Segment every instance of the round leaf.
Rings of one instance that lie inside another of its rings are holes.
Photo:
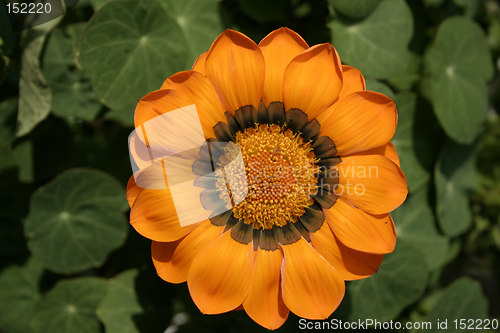
[[[123,213],[126,208],[125,195],[122,186],[109,176],[99,171],[77,169],[61,174],[52,182],[35,193],[31,199],[29,216],[26,221],[25,232],[28,238],[28,247],[47,269],[62,273],[73,273],[102,264],[110,252],[119,247],[124,242],[127,231],[127,224]]]
[[[140,333],[134,322],[134,316],[142,313],[142,309],[135,291],[134,284],[138,274],[138,270],[133,270],[122,273],[108,282],[109,286],[106,295],[97,310],[97,314],[104,324],[106,328],[106,333]]]
[[[377,273],[373,276],[363,280],[350,282],[349,290],[345,293],[351,296],[352,300],[351,309],[350,320],[354,320],[370,318],[376,319],[382,321],[394,318],[407,306],[420,297],[426,286],[428,274],[427,269],[423,255],[419,250],[403,241],[398,241],[396,248],[393,252],[385,257]]]
[[[470,20],[462,17],[456,17],[445,20],[439,27],[435,41],[426,58],[426,65],[432,76],[430,82],[430,93],[437,118],[447,134],[456,141],[462,143],[471,143],[476,136],[480,127],[486,116],[488,95],[486,83],[493,73],[493,69],[485,35],[479,26]]]
[[[58,283],[53,289],[48,292],[36,306],[30,325],[33,333],[59,332],[62,333],[77,333],[100,332],[100,324],[96,315],[96,309],[106,292],[107,284],[104,279],[96,278],[80,278],[72,280],[64,280]]]
[[[79,59],[84,68],[90,72],[93,88],[103,102],[111,108],[118,108],[135,105],[140,98],[149,92],[160,88],[163,81],[170,75],[186,68],[189,51],[182,31],[179,26],[165,11],[161,5],[154,1],[137,0],[109,1],[91,18],[81,40]]]
[[[455,144],[451,142],[444,146],[436,166],[435,177],[437,208],[437,212],[438,220],[443,231],[450,236],[456,236],[464,232],[472,224],[472,214],[469,204],[467,191],[475,187],[476,179],[476,171],[475,167],[476,155],[476,145],[464,146]]]
[[[465,330],[459,328],[455,330],[454,319],[465,319],[468,326],[468,319],[483,319],[487,318],[488,312],[488,303],[485,297],[480,284],[476,281],[469,278],[462,278],[452,283],[443,293],[426,320],[435,323],[439,320],[441,322],[447,320],[448,328],[445,332],[464,332]]]
[[[169,16],[175,19],[183,33],[187,42],[189,51],[188,64],[187,70],[200,54],[208,50],[215,39],[222,32],[223,28],[219,15],[219,0],[206,0],[202,1],[196,0],[185,0],[181,1],[175,0],[159,0],[164,7]],[[273,4],[280,1],[272,1]]]
[[[35,303],[39,298],[38,284],[43,272],[42,266],[33,258],[30,258],[23,267],[14,266],[6,268],[0,273],[0,331],[15,333],[22,333],[29,332],[29,320],[33,312]]]
[[[365,20],[352,24],[338,20],[332,21],[329,25],[332,31],[334,44],[343,62],[358,68],[366,77],[387,78],[404,70],[411,55],[407,48],[413,32],[413,21],[411,12],[404,0],[383,0]]]
[[[95,95],[91,88],[90,81],[81,68],[78,68],[75,63],[76,51],[75,45],[84,29],[84,25],[80,24],[76,25],[68,26],[65,32],[59,29],[52,32],[49,36],[43,58],[43,73],[52,91],[52,113],[64,117],[76,117],[88,120],[93,120],[101,108],[101,104]]]
[[[112,279],[108,281],[108,290],[103,300],[97,310],[97,315],[104,324],[107,333],[161,332],[168,326],[171,321],[171,309],[172,303],[167,301],[173,297],[168,290],[169,286],[155,274],[154,269],[150,271],[149,267],[140,271],[134,270],[125,271]]]
[[[437,232],[433,211],[428,200],[428,188],[426,187],[410,195],[404,204],[391,214],[394,219],[398,238],[418,248],[424,255],[428,266],[430,270],[436,269],[446,262],[448,251],[448,240]]]

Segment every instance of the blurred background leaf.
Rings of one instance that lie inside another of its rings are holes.
[[[380,78],[387,78],[398,73],[405,67],[410,55],[407,47],[412,36],[413,28],[411,12],[404,0],[382,0],[365,20],[353,23],[347,20],[332,20],[329,25],[332,31],[333,42],[343,62],[349,65],[359,68],[365,77]]]
[[[57,177],[54,181],[38,190],[32,197],[30,207],[30,213],[27,218],[25,230],[28,241],[28,246],[33,253],[47,269],[62,273],[73,273],[101,265],[110,252],[123,244],[127,233],[127,225],[122,213],[128,208],[123,188],[114,179],[102,172],[82,169],[68,171]]]
[[[426,65],[432,76],[430,81],[431,97],[436,115],[447,134],[458,143],[471,143],[477,135],[480,125],[485,120],[487,105],[487,88],[486,81],[490,79],[493,73],[493,69],[486,39],[480,27],[469,19],[457,17],[448,19],[440,25],[434,43],[426,57]]]
[[[96,314],[96,308],[101,301],[105,294],[107,286],[106,280],[100,278],[90,277],[73,279],[60,282],[38,302],[35,308],[31,322],[31,328],[32,332],[46,332],[48,331],[66,333],[100,332],[100,324]]]
[[[50,34],[43,56],[43,73],[52,91],[52,113],[62,117],[90,120],[94,119],[101,108],[101,103],[95,95],[91,88],[90,80],[86,74],[79,66],[76,62],[76,54],[80,36],[85,28],[84,24],[68,25],[65,30],[57,29]]]
[[[112,108],[133,107],[141,97],[151,91],[159,89],[165,78],[174,73],[179,69],[190,66],[188,45],[181,29],[177,22],[167,14],[161,5],[153,1],[145,1],[126,0],[122,1],[111,1],[104,5],[89,22],[80,44],[79,58],[81,65],[90,72],[93,87],[103,103]]]

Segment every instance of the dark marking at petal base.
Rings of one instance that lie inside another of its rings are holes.
[[[232,210],[227,210],[229,211],[225,211],[225,212],[213,217],[210,217],[209,219],[213,225],[218,226],[225,226],[228,222],[232,215]]]
[[[321,159],[316,163],[316,164],[322,167],[322,168],[326,168],[328,169],[333,167],[343,161],[341,159],[340,157],[331,157],[333,158]]]
[[[307,242],[311,242],[311,240],[310,235],[308,231],[300,221],[296,221],[298,222],[293,223],[294,227],[298,230],[301,235]]]
[[[235,218],[233,214],[231,214],[226,224],[224,231],[225,232],[229,230],[236,225],[239,220],[236,218]]]
[[[288,222],[290,223],[288,223],[282,227],[278,227],[277,230],[278,238],[278,242],[283,245],[293,244],[294,243],[298,241],[301,237],[301,235],[299,231],[294,227],[292,223]]]
[[[327,209],[331,208],[335,203],[337,199],[338,198],[336,194],[326,190],[319,188],[317,194],[316,194],[312,196],[314,199],[322,208]]]
[[[325,216],[322,209],[319,204],[316,202],[310,206],[305,209],[305,213],[299,217],[299,220],[305,228],[309,233],[313,233],[320,229],[323,224],[325,220]]]
[[[271,102],[268,107],[267,110],[268,115],[270,124],[279,124],[280,126],[284,125],[285,118],[285,114],[284,107],[282,102]]]
[[[211,161],[215,168],[218,165],[220,157],[224,155],[225,154],[224,149],[227,145],[233,144],[234,143],[220,142],[212,138],[209,138],[207,141],[208,143],[210,154],[212,161]]]
[[[261,124],[267,124],[269,121],[267,110],[263,101],[261,99],[257,113],[257,122]]]
[[[312,119],[308,124],[303,127],[301,131],[302,133],[302,137],[305,141],[312,140],[312,141],[316,140],[319,136],[321,126],[320,126],[319,122],[315,119]]]
[[[339,182],[339,174],[337,169],[333,168],[321,168],[321,170],[318,175],[318,179],[317,186],[321,188],[329,187],[333,192],[335,189]]]
[[[201,188],[212,190],[216,190],[216,181],[214,177],[206,176],[202,177],[197,177],[194,181],[194,185]]]
[[[252,226],[241,221],[238,221],[235,226],[231,228],[231,237],[236,241],[242,244],[246,244],[250,243],[253,239],[253,228]]]
[[[192,169],[193,173],[199,176],[207,175],[208,174],[214,171],[210,162],[210,160],[198,160],[200,159],[193,161]]]
[[[228,126],[233,137],[235,136],[235,135],[240,129],[237,123],[232,115],[227,111],[226,110],[225,114]]]
[[[216,137],[218,141],[228,142],[230,141],[234,141],[234,137],[230,130],[228,125],[226,123],[220,122],[213,127],[213,129]]]
[[[204,209],[214,211],[220,208],[220,207],[223,202],[223,200],[219,197],[219,193],[218,191],[205,189],[201,192],[200,196],[200,200],[202,205]]]
[[[209,162],[211,158],[209,148],[209,141],[207,140],[204,145],[201,146],[199,152],[199,160]]]
[[[297,133],[307,124],[308,116],[302,110],[294,108],[288,110],[285,115],[285,120],[287,127]]]
[[[315,154],[318,158],[323,159],[330,158],[335,156],[337,152],[335,145],[332,139],[326,136],[321,136],[313,143],[312,147]]]
[[[254,106],[252,105],[248,105],[242,107],[235,112],[235,114],[234,118],[237,123],[242,130],[244,130],[248,128],[254,127],[257,122],[257,112]]]
[[[253,229],[253,250],[256,251],[258,249],[259,245],[259,244],[261,233],[262,232],[261,229]]]
[[[260,236],[259,241],[259,247],[264,250],[269,251],[273,251],[279,248],[278,247],[277,229],[275,228],[271,229],[263,229]]]

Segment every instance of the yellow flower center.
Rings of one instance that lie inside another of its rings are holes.
[[[239,186],[247,186],[248,193],[244,200],[232,208],[234,217],[248,224],[252,224],[254,229],[270,229],[274,226],[283,226],[290,222],[295,222],[313,202],[310,196],[316,189],[318,167],[310,143],[306,142],[298,135],[277,125],[260,125],[255,128],[250,128],[243,132],[237,132],[235,141],[241,151],[245,168],[247,182]],[[235,147],[227,146],[225,155],[233,156]],[[223,179],[219,178],[216,186],[220,188],[226,184]],[[231,188],[228,194],[239,192],[246,189]],[[231,170],[226,168],[226,177],[231,177]],[[225,198],[221,195],[222,199],[229,203],[229,198]]]

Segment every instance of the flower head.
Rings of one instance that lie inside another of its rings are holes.
[[[201,156],[213,153],[217,146],[210,144],[189,167],[200,177],[193,182],[199,190],[198,198],[207,210],[223,212],[193,225],[181,226],[168,181],[165,189],[140,188],[132,176],[126,193],[131,207],[131,223],[139,233],[152,240],[152,257],[159,276],[170,283],[187,282],[192,299],[203,313],[213,314],[231,311],[241,306],[254,321],[269,329],[276,329],[284,323],[290,311],[301,317],[312,319],[325,319],[337,308],[344,296],[345,281],[366,278],[376,272],[385,254],[393,251],[396,239],[393,221],[388,213],[403,203],[407,193],[406,180],[400,168],[398,155],[390,141],[396,130],[397,114],[394,102],[384,95],[365,90],[365,82],[359,70],[342,64],[332,44],[321,44],[310,47],[298,34],[285,27],[268,34],[258,45],[241,33],[228,29],[215,40],[209,51],[200,56],[191,70],[177,73],[168,78],[159,90],[146,95],[136,107],[135,124],[137,129],[151,119],[187,105],[195,104],[204,136],[208,143],[227,142],[219,151],[218,156],[206,163]],[[241,170],[229,164],[236,153],[242,157],[245,182],[239,184]],[[213,177],[202,177],[214,170]]]

